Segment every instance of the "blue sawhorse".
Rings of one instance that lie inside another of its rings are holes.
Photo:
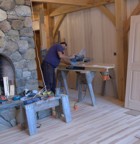
[[[71,114],[69,102],[68,96],[63,94],[60,94],[56,95],[56,97],[53,97],[45,100],[41,100],[37,102],[31,104],[25,105],[25,109],[27,120],[28,127],[29,131],[29,135],[33,135],[37,133],[37,129],[36,127],[37,121],[36,116],[36,112],[47,109],[55,107],[62,107],[62,113],[64,114],[65,122],[67,123],[71,122],[72,119]]]
[[[86,71],[78,70],[80,71],[76,70],[78,71],[74,71],[78,73],[77,74],[78,79],[77,77],[78,83],[78,100],[82,99],[81,98],[82,88],[81,89],[81,84],[80,80],[81,82],[81,77],[82,77],[84,76],[86,80],[86,84],[87,83],[90,94],[91,99],[93,107],[94,105],[95,107],[96,103],[94,92],[92,86],[92,82],[94,78],[95,74],[95,72],[91,71]],[[57,71],[58,87],[62,86],[61,85],[62,80],[63,81],[64,87],[67,95],[69,95],[68,87],[67,82],[67,78],[68,70],[59,70]]]
[[[92,104],[94,106],[96,105],[96,101],[94,91],[92,86],[92,82],[95,76],[96,72],[96,71],[80,70],[72,70],[62,69],[58,69],[57,72],[58,87],[61,87],[62,83],[62,81],[67,95],[69,95],[68,87],[67,82],[67,76],[69,71],[72,71],[77,73],[77,79],[78,95],[78,101],[81,101],[82,99],[82,84],[86,84],[88,87],[89,91]],[[117,98],[118,98],[116,82],[114,69],[110,69],[109,71],[108,69],[108,72],[110,76],[110,80],[111,80],[114,92],[114,97]],[[102,88],[102,95],[106,94],[105,93],[105,91],[106,81],[101,82],[103,83]]]

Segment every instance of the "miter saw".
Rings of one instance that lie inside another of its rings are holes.
[[[88,62],[91,60],[89,58],[85,57],[86,53],[86,51],[87,50],[84,49],[80,50],[81,51],[77,54],[76,54],[74,58],[70,59],[71,65],[76,65],[80,62]]]
[[[86,53],[86,50],[84,49],[82,49],[79,53],[75,55],[75,57],[70,59],[70,63],[71,65],[66,68],[69,69],[77,69],[84,70],[85,68],[81,66],[78,66],[78,64],[85,63],[86,62],[90,62],[90,58],[85,57]]]
[[[87,58],[83,55],[75,55],[75,57],[71,59],[70,60],[72,65],[77,63],[78,62],[89,62],[90,60],[91,59]]]

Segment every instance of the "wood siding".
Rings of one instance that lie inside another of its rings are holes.
[[[77,53],[80,49],[85,48],[86,48],[87,52],[87,56],[91,58],[94,62],[101,63],[107,63],[112,64],[113,62],[116,66],[116,70],[118,66],[117,57],[117,52],[116,29],[112,22],[96,7],[97,8],[92,8],[90,9],[72,13],[67,15],[64,20],[60,28],[61,38],[61,40],[65,40],[68,44],[68,53],[70,54]],[[129,17],[133,10],[137,5],[139,1],[137,0],[133,1],[131,0],[127,0],[127,17]],[[97,82],[95,78],[96,88],[96,93],[100,93],[100,84],[102,84],[98,81],[102,81],[98,78],[97,77]],[[107,7],[110,11],[111,11],[114,16],[115,14],[115,9],[114,4],[107,5]],[[107,94],[109,95],[113,95],[112,91],[110,90],[111,85],[109,81],[108,85],[108,89]],[[116,71],[116,75],[118,75],[117,70]],[[99,85],[96,84],[98,83]]]

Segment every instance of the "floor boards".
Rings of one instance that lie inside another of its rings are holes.
[[[0,132],[0,144],[140,144],[140,139],[136,136],[140,135],[140,115],[133,115],[127,114],[128,109],[123,108],[123,103],[117,100],[112,97],[103,96],[96,96],[97,105],[92,108],[90,98],[88,93],[82,102],[78,103],[78,110],[76,111],[72,108],[76,102],[77,98],[77,92],[71,89],[70,94],[70,98],[72,117],[72,122],[68,124],[59,119],[55,119],[53,116],[37,121],[42,125],[38,130],[38,134],[31,136],[28,135],[27,131],[21,131],[17,126]]]

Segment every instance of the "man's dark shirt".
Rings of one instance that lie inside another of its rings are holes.
[[[58,52],[62,52],[63,54],[64,48],[60,45],[62,44],[55,44],[51,47],[49,48],[51,49],[49,49],[45,58],[44,61],[51,65],[55,68],[59,65],[60,61],[60,59],[58,53]]]

